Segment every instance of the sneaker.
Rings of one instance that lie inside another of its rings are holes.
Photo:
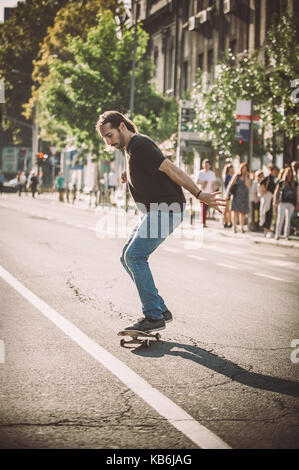
[[[170,311],[169,310],[165,310],[167,311],[163,312],[163,315],[165,323],[169,323],[169,322],[173,321],[173,317]]]
[[[164,318],[160,319],[143,318],[139,320],[138,319],[137,323],[129,327],[125,328],[125,331],[139,331],[147,333],[149,333],[152,331],[157,331],[165,329],[165,322]]]

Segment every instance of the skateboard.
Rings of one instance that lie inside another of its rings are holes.
[[[118,333],[118,336],[128,336],[132,338],[133,339],[126,341],[123,337],[120,341],[120,346],[125,347],[126,347],[126,344],[142,344],[146,346],[147,347],[149,347],[150,343],[150,342],[154,340],[159,341],[161,337],[159,333],[151,334],[153,333],[147,333],[135,330],[123,330]]]

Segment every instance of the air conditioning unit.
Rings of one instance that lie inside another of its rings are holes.
[[[193,31],[197,29],[198,27],[198,19],[194,16],[193,16],[189,18],[188,23],[188,29],[189,31]]]
[[[236,6],[236,0],[224,0],[223,3],[223,13],[226,14],[230,13],[234,11]]]
[[[196,15],[200,24],[202,24],[206,22],[207,22],[208,18],[207,10],[204,10],[200,12]]]
[[[188,30],[191,31],[195,30],[196,28],[196,20],[195,16],[193,16],[189,18],[188,23]]]

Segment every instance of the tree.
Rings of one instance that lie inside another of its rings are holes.
[[[193,98],[196,102],[197,125],[197,129],[202,135],[203,140],[210,141],[221,157],[225,158],[248,153],[248,143],[239,144],[235,139],[236,127],[236,109],[237,99],[253,100],[255,105],[255,113],[260,114],[262,104],[264,99],[263,92],[265,86],[264,69],[259,62],[257,52],[250,56],[245,53],[238,65],[234,55],[229,51],[223,61],[218,70],[218,75],[213,85],[208,89],[204,89],[200,75],[192,94]]]
[[[32,62],[36,57],[39,49],[39,45],[42,41],[46,33],[48,26],[52,25],[55,17],[58,10],[67,3],[67,0],[26,0],[13,9],[12,16],[0,26],[0,77],[5,81],[5,94],[6,100],[3,109],[3,117],[5,129],[10,129],[11,135],[15,142],[25,145],[30,145],[31,139],[31,132],[25,129],[27,127],[20,126],[13,121],[8,120],[10,117],[19,121],[24,121],[22,114],[22,104],[29,99],[33,82],[31,78],[32,70]]]
[[[95,125],[99,114],[108,109],[116,109],[125,114],[129,108],[131,69],[133,45],[133,31],[124,28],[120,35],[112,11],[103,11],[98,16],[98,24],[88,32],[86,39],[79,37],[69,37],[65,53],[69,55],[69,60],[63,60],[54,57],[49,64],[50,73],[40,86],[39,95],[42,115],[47,116],[56,124],[65,131],[65,135],[72,136],[79,147],[87,146],[96,156],[99,152],[100,141],[95,131]],[[146,119],[140,120],[142,131],[149,130],[149,126],[154,127],[156,131],[164,132],[162,123],[158,120],[162,109],[171,109],[171,103],[160,95],[153,87],[151,83],[152,73],[152,64],[149,58],[143,59],[147,48],[148,36],[139,25],[138,29],[136,58],[137,58],[135,87],[136,91],[135,105],[136,115],[146,115]],[[46,127],[45,131],[49,139],[53,137],[51,130]]]
[[[242,59],[237,63],[236,59],[230,51],[220,66],[219,73],[214,84],[209,90],[203,90],[201,79],[200,77],[193,91],[193,97],[196,101],[197,117],[197,126],[204,139],[211,141],[213,146],[222,157],[241,155],[248,153],[248,144],[239,145],[235,140],[235,113],[237,99],[254,100],[254,112],[262,117],[264,130],[271,125],[273,132],[284,132],[290,139],[299,134],[299,120],[296,106],[291,97],[291,82],[299,76],[299,69],[298,58],[299,47],[296,43],[296,27],[294,21],[285,15],[281,18],[279,23],[274,22],[267,35],[265,46],[265,54],[266,66],[261,58],[258,50],[251,54],[245,53]],[[265,152],[264,147],[260,144],[254,147],[254,154],[261,154]]]
[[[280,18],[274,17],[272,25],[267,35],[265,45],[265,53],[267,66],[267,75],[268,99],[264,106],[265,112],[265,120],[272,128],[274,136],[278,133],[282,134],[288,139],[293,139],[299,135],[299,122],[298,107],[296,103],[292,98],[292,82],[299,78],[299,46],[296,39],[296,20],[286,15]],[[288,160],[293,158],[285,155]]]

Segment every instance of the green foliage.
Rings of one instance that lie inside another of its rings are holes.
[[[291,99],[292,90],[290,86],[292,80],[299,77],[298,56],[299,50],[296,44],[296,28],[294,22],[285,15],[278,25],[273,25],[268,33],[265,46],[266,60],[268,67],[263,64],[257,51],[250,55],[245,53],[238,63],[230,50],[219,68],[219,72],[214,84],[210,88],[205,90],[202,85],[202,79],[200,75],[193,91],[193,98],[196,102],[197,120],[196,118],[197,130],[202,133],[203,140],[211,141],[213,146],[223,158],[239,155],[248,154],[248,144],[244,143],[240,145],[235,140],[236,118],[236,107],[237,99],[253,100],[254,106],[254,113],[262,117],[264,128],[271,126],[274,132],[282,131],[290,138],[298,135],[299,127],[299,120],[295,105]],[[262,155],[265,151],[261,142],[261,138],[254,134],[254,155]]]
[[[44,118],[43,126],[45,134],[50,141],[57,137],[54,125],[54,135],[50,126],[46,126],[46,119],[49,119],[65,132],[65,136],[71,136],[79,147],[86,146],[95,154],[102,155],[104,146],[95,131],[95,125],[99,114],[106,110],[113,109],[126,113],[129,108],[132,57],[134,34],[132,30],[123,29],[121,36],[117,29],[117,25],[111,12],[106,10],[98,16],[98,22],[97,26],[89,30],[86,39],[79,37],[68,37],[67,52],[70,60],[63,60],[54,57],[49,64],[50,72],[48,77],[43,82],[39,90],[39,100],[41,104],[41,113]],[[151,83],[152,73],[152,64],[149,59],[143,60],[148,41],[148,34],[138,25],[137,38],[135,88],[135,103],[136,123],[140,125],[141,131],[156,136],[169,137],[166,132],[171,128],[169,119],[167,123],[167,112],[174,114],[174,106],[170,101],[163,98],[154,88]]]
[[[286,15],[278,21],[276,17],[267,35],[265,46],[266,61],[268,65],[267,75],[268,95],[268,101],[265,107],[265,115],[267,122],[272,125],[274,132],[283,131],[287,137],[291,139],[299,134],[299,123],[298,108],[291,98],[292,93],[291,82],[295,79],[299,79],[299,46],[296,40],[296,25],[295,20]]]
[[[202,133],[203,140],[211,141],[213,146],[219,153],[224,158],[237,154],[241,155],[248,152],[248,144],[240,145],[235,141],[236,119],[236,109],[237,99],[253,100],[255,104],[255,113],[258,114],[261,108],[261,89],[263,85],[264,78],[263,67],[258,63],[257,52],[250,57],[246,55],[241,59],[239,64],[236,63],[236,59],[230,50],[220,66],[218,75],[213,85],[207,90],[203,89],[200,76],[193,93],[193,97],[196,101],[196,107],[198,131]]]
[[[58,10],[67,3],[67,0],[27,0],[24,2],[20,2],[16,8],[12,10],[12,16],[0,26],[0,78],[5,80],[5,102],[3,110],[5,129],[10,129],[13,133],[15,143],[20,143],[30,145],[31,137],[31,132],[24,127],[20,127],[7,117],[11,117],[20,121],[25,120],[22,116],[22,104],[29,99],[33,82],[31,78],[32,70],[32,62],[37,56],[40,44],[45,36],[48,26],[52,25],[55,17]],[[13,70],[19,70],[22,73],[17,73]]]

